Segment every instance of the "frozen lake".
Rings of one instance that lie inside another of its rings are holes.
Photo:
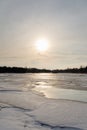
[[[42,73],[44,74],[0,74],[0,92],[17,92],[21,91],[22,92],[26,92],[30,91],[30,90],[39,92],[40,93],[48,98],[59,99],[65,99],[81,101],[87,102],[87,75],[85,74],[48,74]]]
[[[0,74],[0,130],[87,130],[87,75],[85,74],[48,74],[42,73],[44,74]]]

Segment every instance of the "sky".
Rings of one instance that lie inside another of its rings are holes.
[[[63,69],[71,67],[75,67],[86,66],[87,64],[87,0],[0,0],[0,66],[12,66],[31,67],[53,69]],[[44,52],[39,52],[36,48],[35,44],[37,40],[42,38],[47,39],[49,44],[49,45],[48,49]]]

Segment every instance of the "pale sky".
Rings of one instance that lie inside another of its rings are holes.
[[[86,66],[87,64],[87,0],[0,0],[0,66],[23,66],[40,68],[57,69],[61,69],[69,67],[75,67]],[[49,42],[49,45],[48,50],[42,53],[37,50],[35,44],[37,40],[42,38],[46,38]]]

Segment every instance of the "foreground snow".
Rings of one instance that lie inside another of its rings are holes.
[[[87,130],[87,104],[82,102],[77,102],[65,100],[57,100],[47,99],[41,95],[40,95],[37,93],[33,93],[32,91],[28,92],[15,92],[1,91],[0,94],[0,130]]]

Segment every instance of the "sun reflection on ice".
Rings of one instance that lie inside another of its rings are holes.
[[[43,89],[51,88],[51,86],[48,86],[46,82],[40,82],[36,83],[36,87],[35,85],[36,89],[40,88]]]

